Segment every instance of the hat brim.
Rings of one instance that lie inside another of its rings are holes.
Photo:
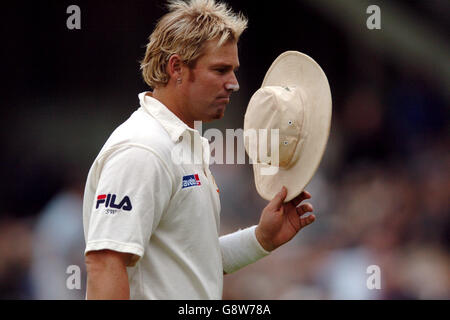
[[[331,92],[327,78],[320,66],[311,57],[296,51],[287,51],[277,57],[267,72],[261,86],[299,86],[307,98],[304,108],[305,128],[306,136],[302,137],[301,151],[297,162],[288,169],[278,168],[277,174],[269,175],[261,175],[261,169],[270,167],[266,165],[257,163],[253,164],[255,183],[258,193],[265,199],[269,201],[285,186],[288,191],[285,202],[292,200],[301,193],[312,178],[318,168],[326,148],[331,126],[332,106]]]

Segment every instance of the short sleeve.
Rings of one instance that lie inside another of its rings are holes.
[[[149,149],[134,146],[130,147],[124,147],[111,153],[103,163],[97,174],[99,178],[89,217],[85,252],[107,249],[122,252],[134,254],[133,266],[139,258],[143,257],[146,247],[153,231],[156,227],[168,205],[172,192],[172,181],[167,167],[162,159],[154,152]]]

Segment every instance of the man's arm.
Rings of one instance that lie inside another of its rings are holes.
[[[127,272],[126,267],[130,262],[133,254],[119,252],[110,250],[100,250],[98,251],[92,251],[88,252],[85,259],[87,270],[87,299],[102,300],[126,300],[130,299],[130,292]]]

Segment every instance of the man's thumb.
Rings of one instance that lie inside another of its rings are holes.
[[[287,188],[283,186],[280,192],[276,194],[269,204],[269,205],[272,209],[276,210],[280,209],[287,195]]]

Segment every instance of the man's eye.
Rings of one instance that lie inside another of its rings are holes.
[[[222,74],[226,73],[227,70],[223,68],[219,68],[215,70],[217,71],[217,72]]]

